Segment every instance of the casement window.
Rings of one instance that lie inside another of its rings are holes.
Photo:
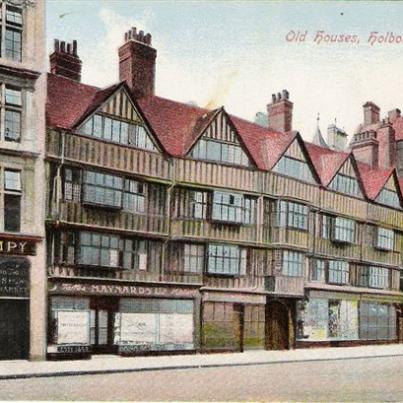
[[[59,246],[60,244],[59,251],[58,262],[68,264],[74,264],[75,262],[76,237],[74,232],[61,232],[59,239]]]
[[[22,61],[22,37],[23,23],[22,8],[14,6],[4,1],[0,3],[0,17],[1,29],[0,33],[1,43],[1,47],[0,56],[16,61]]]
[[[5,141],[14,142],[21,142],[21,117],[23,104],[22,103],[22,93],[20,89],[6,85],[4,84],[0,84],[1,96],[1,102],[0,100],[2,118],[1,125],[2,137]]]
[[[396,191],[391,190],[387,189],[384,188],[380,193],[377,198],[376,201],[379,203],[395,208],[401,208],[400,200],[398,195]]]
[[[393,251],[394,247],[394,231],[389,229],[379,227],[375,229],[375,244],[374,246],[379,249],[391,251]]]
[[[337,174],[329,185],[329,189],[335,190],[335,191],[353,196],[358,196],[358,197],[362,196],[361,190],[358,182],[356,178],[348,176],[341,174]]]
[[[196,244],[183,244],[183,271],[189,273],[202,273],[204,266],[204,257],[205,249],[204,245]]]
[[[129,179],[125,179],[125,185],[123,197],[123,209],[130,212],[135,213],[145,213],[145,185],[144,183]]]
[[[216,161],[229,164],[236,165],[249,166],[250,164],[249,159],[240,145],[236,144],[223,142],[206,138],[201,138],[194,147],[191,152],[191,157],[195,159],[211,161]]]
[[[84,171],[83,176],[83,202],[115,208],[122,208],[123,179],[120,177],[97,172],[91,171]]]
[[[283,156],[275,166],[273,169],[273,171],[281,174],[299,179],[311,183],[315,183],[315,180],[312,174],[312,172],[308,164],[304,161],[299,160],[288,156]]]
[[[21,227],[21,201],[22,193],[21,176],[21,172],[13,170],[6,169],[2,172],[4,172],[4,219],[4,231],[9,232],[19,232]]]
[[[234,223],[255,224],[255,212],[256,200],[240,194],[234,194],[223,192],[213,192],[212,220]]]
[[[284,250],[282,258],[282,274],[286,276],[297,277],[301,277],[304,275],[304,271],[305,255],[302,253],[289,250]]]
[[[209,244],[208,249],[208,273],[214,274],[235,275],[246,275],[246,258],[247,250],[233,245],[213,244]]]
[[[359,335],[360,339],[373,340],[390,340],[396,338],[396,309],[391,305],[364,301],[360,301],[359,308]]]
[[[64,168],[64,199],[68,201],[81,202],[81,170],[77,169],[69,168]]]
[[[126,239],[121,239],[121,248],[123,251],[123,268],[132,270],[147,271],[148,255],[148,250],[149,246],[148,241],[144,240]]]
[[[349,274],[349,266],[348,262],[336,260],[329,260],[328,263],[328,283],[333,284],[348,284],[350,275]]]
[[[358,270],[358,285],[360,286],[373,288],[384,289],[389,289],[389,270],[386,268],[372,266],[368,267],[364,266],[360,266]]]
[[[326,261],[321,259],[313,259],[311,266],[310,276],[310,280],[313,281],[323,283],[327,282],[326,281]]]
[[[354,243],[355,239],[355,221],[353,220],[340,217],[336,217],[333,219],[332,240],[334,241],[344,243]]]
[[[157,151],[157,149],[144,126],[137,124],[128,123],[117,119],[99,115],[94,115],[83,125],[81,130],[83,134],[100,138],[104,140],[132,146],[134,147],[152,151]]]
[[[308,207],[301,204],[291,202],[281,201],[277,201],[276,208],[275,225],[279,227],[287,227],[305,230],[309,229],[308,228]]]
[[[79,263],[85,265],[89,265],[109,267],[119,267],[119,237],[112,235],[87,232],[81,232],[79,240]]]
[[[203,191],[191,191],[190,195],[191,201],[191,214],[192,218],[201,219],[206,219],[207,217],[208,199],[208,193]]]

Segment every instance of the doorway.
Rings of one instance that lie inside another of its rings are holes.
[[[114,343],[114,325],[115,313],[118,312],[119,304],[119,300],[115,298],[101,297],[103,298],[95,298],[90,301],[90,341],[92,348],[92,353],[97,354],[105,354],[116,353],[117,349]]]
[[[289,349],[289,325],[288,310],[287,306],[283,303],[279,301],[268,301],[266,305],[266,325],[265,323],[266,331],[266,349],[271,350],[282,350]]]
[[[5,300],[0,299],[0,359],[4,360],[13,359],[27,359],[29,352],[29,300]]]

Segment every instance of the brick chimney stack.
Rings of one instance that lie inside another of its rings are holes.
[[[66,77],[79,82],[81,81],[81,73],[82,63],[77,53],[77,41],[75,40],[71,43],[66,44],[65,40],[60,42],[58,39],[55,39],[54,44],[54,52],[50,56],[50,69],[51,73]]]
[[[282,93],[272,94],[272,103],[267,105],[268,117],[269,128],[277,131],[284,132],[288,132],[292,130],[292,117],[293,103],[289,99],[289,93],[287,90],[283,90]]]
[[[155,92],[155,66],[157,51],[151,45],[151,34],[146,34],[142,31],[137,32],[134,26],[130,31],[126,32],[124,36],[125,43],[120,47],[118,52],[119,56],[119,76],[121,81],[125,81],[132,90],[134,95],[139,98],[152,96]]]
[[[363,105],[364,119],[364,126],[367,126],[375,123],[379,123],[380,119],[380,109],[377,105],[372,102],[367,102]]]

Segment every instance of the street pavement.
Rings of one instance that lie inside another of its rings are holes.
[[[142,401],[346,401],[403,401],[403,356],[384,356],[361,358],[328,360],[282,362],[256,365],[206,368],[153,370],[124,373],[33,378],[0,381],[0,400],[55,400]]]

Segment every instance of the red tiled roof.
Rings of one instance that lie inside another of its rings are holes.
[[[357,166],[367,197],[372,200],[375,200],[392,173],[395,169],[393,167],[388,169],[380,169],[382,168],[373,169],[368,165],[361,162],[357,161]]]

